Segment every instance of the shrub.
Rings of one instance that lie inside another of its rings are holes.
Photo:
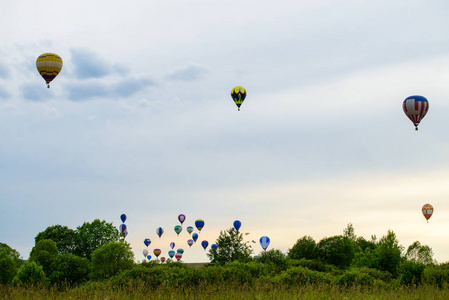
[[[284,254],[279,250],[272,249],[272,250],[262,252],[258,257],[258,262],[266,264],[273,264],[276,270],[276,272],[279,272],[288,268],[288,263],[286,255]]]
[[[16,263],[6,250],[1,250],[0,253],[0,284],[9,284],[13,279],[17,272],[17,267]]]
[[[38,265],[33,261],[31,261],[21,266],[13,280],[14,285],[15,284],[20,284],[35,285],[42,284],[45,278],[45,274],[43,270],[43,267]]]
[[[88,280],[89,274],[90,263],[88,259],[84,258],[71,254],[59,254],[56,258],[52,266],[53,272],[50,274],[49,279],[51,283],[60,285],[65,284],[73,285],[81,283]]]
[[[134,255],[128,243],[123,241],[115,242],[117,241],[112,241],[105,244],[93,252],[92,256],[91,269],[91,277],[94,279],[106,279],[111,277],[122,271],[133,268],[134,264]]]

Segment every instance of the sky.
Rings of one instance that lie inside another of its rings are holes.
[[[271,241],[269,248],[287,252],[299,238],[308,235],[318,241],[325,237],[341,235],[349,222],[353,224],[356,235],[369,239],[375,234],[379,239],[392,229],[404,249],[416,241],[431,247],[438,262],[449,262],[449,154],[448,125],[449,41],[447,37],[449,2],[442,0],[393,1],[335,0],[304,1],[228,0],[109,1],[83,0],[69,3],[58,1],[3,0],[0,22],[0,216],[2,228],[0,240],[18,251],[24,259],[28,258],[36,235],[50,226],[59,224],[73,229],[98,218],[119,227],[121,213],[127,214],[128,237],[136,260],[143,260],[144,238],[153,240],[148,249],[160,248],[166,257],[170,242],[185,250],[183,262],[204,262],[209,260],[198,242],[207,239],[211,245],[223,230],[231,228],[235,219],[242,222],[241,230],[257,255],[263,250],[257,241],[267,235]],[[35,68],[36,57],[45,52],[59,53],[65,64],[49,90]],[[417,132],[402,110],[402,103],[409,95],[422,95],[428,99],[430,107]],[[197,243],[188,249],[186,226],[192,226],[197,218],[206,221]],[[247,89],[247,96],[239,112],[230,96],[231,88],[242,85]],[[178,238],[173,229],[180,213],[187,215],[183,231]],[[427,224],[420,209],[427,202],[436,210]],[[155,229],[161,225],[165,234],[159,240]]]

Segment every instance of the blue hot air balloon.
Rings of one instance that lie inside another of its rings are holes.
[[[158,227],[156,230],[156,232],[159,237],[160,238],[164,232],[163,228],[162,227]]]
[[[144,241],[144,243],[146,246],[147,247],[151,244],[151,240],[148,238],[147,237]]]
[[[239,220],[235,220],[237,221],[234,221],[233,225],[236,230],[239,230],[241,226],[241,222]]]
[[[193,233],[192,238],[194,240],[195,244],[198,238],[198,234],[197,233]]]
[[[172,258],[175,256],[175,251],[171,250],[168,252],[169,257]]]
[[[148,255],[147,258],[149,261],[151,260],[152,256],[150,255]]]
[[[215,250],[219,247],[215,244],[212,244],[211,247],[212,250]]]
[[[170,243],[170,248],[173,249],[174,249],[175,245],[175,243],[173,242]]]
[[[270,238],[266,236],[262,236],[260,239],[260,244],[261,246],[264,250],[265,252],[268,247],[270,243]]]
[[[201,244],[205,251],[206,249],[207,248],[209,243],[207,242],[209,241],[203,240],[201,243]]]
[[[195,229],[191,226],[188,226],[186,230],[187,230],[190,235],[193,231]]]
[[[125,222],[127,218],[128,217],[124,214],[123,213],[120,217],[122,222],[125,223]]]
[[[199,219],[195,221],[195,225],[196,227],[199,231],[200,233],[205,224],[204,220],[200,219]]]
[[[125,224],[121,224],[120,226],[119,224],[119,230],[122,234],[123,233],[127,231],[127,226]]]

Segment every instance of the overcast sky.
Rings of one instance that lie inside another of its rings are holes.
[[[206,224],[198,240],[215,241],[221,230],[229,229],[236,218],[240,220],[248,241],[255,240],[254,255],[260,252],[259,238],[265,234],[272,240],[269,249],[289,250],[301,236],[310,235],[318,242],[322,238],[341,234],[348,223],[353,223],[357,236],[381,238],[391,228],[405,249],[415,241],[431,246],[438,262],[449,261],[449,143],[448,136],[449,40],[447,36],[449,4],[446,0],[390,1],[337,0],[327,1],[229,1],[191,0],[145,1],[78,1],[69,3],[58,1],[3,0],[0,22],[0,216],[2,227],[0,241],[18,250],[27,259],[36,235],[50,226],[58,224],[73,228],[98,218],[119,226],[121,213],[128,215],[129,240],[138,260],[142,260],[143,239],[150,238],[153,242],[148,249],[161,248],[165,257],[172,241],[186,250],[183,261],[200,262],[209,260],[198,243],[188,250],[186,227],[201,217]],[[64,61],[63,69],[48,89],[36,69],[35,59],[44,52],[58,53]],[[429,99],[430,109],[417,131],[402,110],[402,100],[411,95],[421,95]],[[230,96],[231,88],[243,85],[249,93],[239,112]],[[435,212],[428,224],[420,211],[425,202],[434,205]],[[183,231],[178,238],[173,229],[181,212],[187,216]],[[155,230],[160,225],[166,233],[158,240]]]

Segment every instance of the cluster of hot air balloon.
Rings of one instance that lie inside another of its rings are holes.
[[[124,214],[123,213],[120,217],[120,218],[122,222],[122,223],[119,227],[119,231],[125,238],[128,234],[128,231],[127,226],[128,225],[124,224],[127,218],[128,217]]]

